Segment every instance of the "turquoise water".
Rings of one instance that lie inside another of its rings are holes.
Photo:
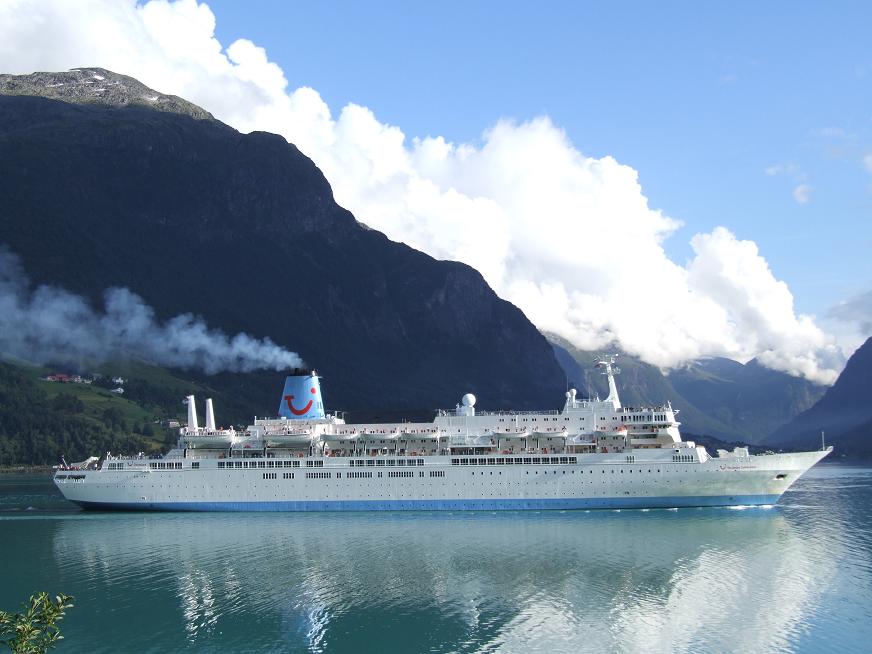
[[[285,514],[182,514],[84,513],[65,503],[45,477],[0,476],[0,607],[9,611],[36,590],[73,594],[76,604],[63,623],[62,652],[826,652],[872,651],[872,469],[820,464],[771,508],[463,513]]]

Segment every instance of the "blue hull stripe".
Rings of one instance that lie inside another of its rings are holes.
[[[619,509],[664,508],[753,505],[771,505],[777,502],[779,495],[738,495],[732,496],[617,497],[611,498],[525,499],[452,500],[314,501],[197,502],[117,503],[91,502],[80,501],[75,502],[83,508],[93,510],[211,511],[236,512],[269,511],[299,512],[356,511],[467,511],[577,509]]]

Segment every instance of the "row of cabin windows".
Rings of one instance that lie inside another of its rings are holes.
[[[276,479],[277,477],[277,473],[272,472],[274,473],[263,473],[263,479]]]
[[[407,466],[411,467],[424,465],[424,459],[377,459],[355,460],[353,459],[349,461],[349,467],[362,467],[366,466],[371,467],[400,467]]]
[[[332,473],[328,472],[306,472],[306,479],[327,479],[332,478]]]
[[[233,468],[237,469],[262,468],[300,467],[300,460],[270,460],[266,461],[260,460],[252,460],[250,461],[219,461],[216,466],[220,469],[229,469]],[[194,463],[191,467],[199,467],[199,463]]]
[[[388,471],[388,478],[411,478],[415,476],[415,471]]]
[[[674,462],[693,462],[694,458],[692,455],[674,454],[672,458]]]
[[[641,415],[634,415],[630,416],[630,422],[666,422],[667,418],[666,414],[645,414]]]
[[[577,463],[577,457],[528,457],[524,458],[451,458],[451,465],[512,465],[535,464],[573,464]]]
[[[347,478],[372,478],[373,474],[372,472],[366,472],[360,471],[362,472],[347,472],[346,475]]]
[[[182,469],[183,463],[179,461],[179,462],[149,462],[149,468],[154,469],[162,470],[167,469]]]

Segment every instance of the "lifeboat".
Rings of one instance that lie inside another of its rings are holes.
[[[303,429],[293,430],[290,429],[279,432],[263,434],[267,447],[277,448],[280,447],[308,446],[312,441],[313,435],[311,430],[307,429]]]
[[[336,433],[324,436],[324,439],[333,442],[351,442],[355,441],[360,437],[360,433],[355,430],[354,431],[343,433]]]
[[[209,431],[201,430],[195,433],[186,434],[182,436],[182,443],[185,448],[192,449],[226,449],[231,447],[235,442],[237,435],[235,430],[229,429],[227,430],[221,430]]]
[[[443,437],[441,430],[437,430],[434,432],[421,432],[415,433],[407,431],[400,431],[400,438],[403,440],[414,440],[419,441],[432,440],[436,441]]]
[[[531,436],[530,430],[524,429],[523,430],[497,431],[488,432],[486,435],[492,438],[498,438],[502,440],[512,439],[523,440]]]

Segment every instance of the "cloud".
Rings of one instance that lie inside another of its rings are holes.
[[[144,5],[113,0],[89,0],[75,5],[57,0],[45,2],[14,2],[0,6],[0,66],[9,73],[100,66],[138,78],[150,87],[190,99],[240,131],[265,130],[281,134],[312,158],[332,184],[337,201],[354,212],[361,221],[438,258],[463,261],[477,268],[500,295],[519,306],[540,329],[557,333],[582,348],[593,349],[616,344],[650,362],[667,367],[704,355],[722,355],[744,360],[758,355],[767,365],[819,381],[832,382],[841,364],[833,345],[809,317],[796,315],[787,285],[775,278],[752,242],[740,240],[724,228],[693,236],[694,259],[685,266],[670,260],[662,247],[681,223],[649,205],[634,170],[610,157],[595,158],[579,153],[562,130],[546,116],[524,121],[501,120],[485,131],[479,144],[454,144],[439,136],[407,139],[400,128],[382,123],[369,108],[350,103],[335,116],[314,88],[290,88],[284,72],[255,43],[242,38],[223,48],[214,35],[215,19],[208,7],[193,0],[172,3],[156,0]],[[739,256],[749,269],[736,268],[732,256]]]
[[[16,256],[0,245],[0,354],[39,363],[84,364],[120,358],[136,358],[160,365],[199,369],[211,374],[223,371],[246,372],[259,369],[283,370],[302,366],[299,356],[280,347],[268,339],[259,340],[242,333],[231,338],[219,330],[211,329],[201,320],[189,314],[177,316],[161,324],[155,318],[153,310],[138,296],[125,288],[111,288],[105,291],[103,311],[94,310],[85,299],[57,287],[41,286],[32,290]]]
[[[857,325],[865,336],[872,336],[872,289],[841,302],[830,308],[827,316],[843,322],[853,323]]]
[[[793,190],[793,196],[796,202],[800,204],[806,204],[810,201],[810,197],[812,189],[812,187],[806,184],[798,184]]]
[[[782,174],[794,175],[800,172],[799,166],[794,163],[779,163],[768,167],[764,171],[767,176],[774,176]]]

